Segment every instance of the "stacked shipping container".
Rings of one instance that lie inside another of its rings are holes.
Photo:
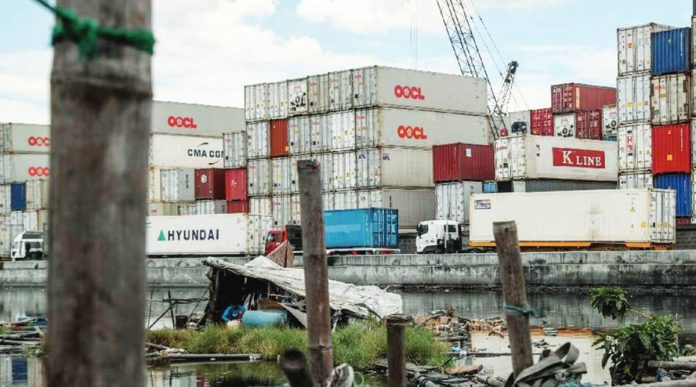
[[[573,83],[567,84],[555,85],[551,87],[551,99],[554,116],[554,134],[558,137],[575,137],[581,139],[593,139],[598,140],[602,138],[603,125],[602,116],[603,106],[616,104],[616,88],[595,86]]]

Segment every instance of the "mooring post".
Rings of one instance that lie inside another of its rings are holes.
[[[146,180],[152,93],[151,84],[151,54],[129,46],[116,39],[104,39],[91,28],[88,33],[74,26],[64,27],[74,39],[82,39],[79,45],[68,38],[55,40],[51,84],[50,231],[51,256],[48,262],[48,315],[46,384],[53,387],[70,386],[128,386],[139,387],[144,385],[145,251]],[[151,30],[151,0],[58,0],[57,5],[74,12],[79,18],[96,20],[104,28],[128,30]],[[89,33],[98,34],[93,57],[86,54],[94,36]]]
[[[303,352],[297,349],[289,349],[282,353],[279,360],[279,364],[287,379],[291,387],[312,387],[313,385],[312,379],[308,371],[305,357]]]
[[[300,195],[303,250],[303,256],[306,292],[309,363],[311,374],[315,384],[321,386],[327,386],[333,367],[330,307],[329,303],[328,272],[324,236],[324,227],[322,207],[322,189],[319,164],[311,160],[301,160],[297,163]]]
[[[497,222],[493,224],[494,234],[500,269],[500,277],[502,285],[505,306],[504,313],[508,330],[512,359],[513,372],[515,376],[525,369],[533,364],[531,340],[529,329],[529,317],[525,281],[515,221]]]
[[[405,327],[413,320],[410,316],[399,314],[390,315],[385,318],[387,330],[387,347],[388,369],[388,385],[391,387],[400,387],[406,385],[405,348]]]

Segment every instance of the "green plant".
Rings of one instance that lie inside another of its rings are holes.
[[[622,289],[613,287],[603,287],[592,289],[590,294],[592,307],[596,309],[605,317],[610,317],[613,319],[622,318],[629,310],[628,295],[626,291]]]

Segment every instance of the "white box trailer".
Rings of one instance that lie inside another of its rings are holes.
[[[675,243],[675,192],[671,190],[640,189],[577,191],[524,193],[479,194],[472,197],[470,205],[470,245],[477,247],[494,247],[493,222],[516,221],[518,238],[521,247],[551,247],[586,248],[595,245],[618,244],[633,248],[669,247]]]
[[[222,135],[215,137],[191,136],[160,134],[152,134],[150,140],[150,166],[155,167],[182,168],[222,168],[224,163],[224,156]]]
[[[50,126],[46,125],[27,124],[17,123],[8,123],[4,124],[0,124],[0,152],[5,153],[50,153]]]
[[[157,101],[152,101],[151,133],[156,133],[193,136],[219,136],[227,132],[243,132],[245,128],[244,108],[213,106],[197,104]]]
[[[495,142],[496,181],[535,179],[550,179],[604,181],[617,181],[617,142],[543,136],[519,136],[499,139]]]

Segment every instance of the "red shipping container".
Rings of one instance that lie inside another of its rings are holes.
[[[288,134],[288,119],[282,119],[278,120],[270,120],[270,153],[271,157],[283,157],[289,155]]]
[[[195,188],[195,199],[225,199],[225,169],[214,169],[210,168],[208,169],[199,169],[195,170],[195,177],[196,181]]]
[[[494,147],[491,145],[474,145],[459,143],[454,144],[436,145],[432,149],[433,157],[433,174],[435,183],[451,181],[483,181],[495,179]]]
[[[530,131],[532,135],[553,136],[554,134],[554,123],[553,110],[550,108],[531,110],[530,115]]]
[[[246,200],[235,200],[233,201],[227,201],[227,213],[233,214],[238,213],[248,213],[249,211],[249,202]]]
[[[583,139],[594,139],[601,140],[602,134],[602,110],[591,110],[589,111],[580,111],[576,112],[576,138]]]
[[[228,201],[243,200],[247,200],[247,172],[246,168],[240,168],[238,169],[229,169],[225,171],[225,190],[226,194],[225,199]]]
[[[616,89],[611,87],[596,86],[574,83],[555,85],[551,86],[551,93],[552,109],[554,113],[567,113],[585,110],[600,110],[606,105],[616,104]]]
[[[653,164],[652,169],[653,174],[674,173],[691,173],[691,148],[690,123],[683,124],[679,124],[656,126],[652,128],[652,160]]]

